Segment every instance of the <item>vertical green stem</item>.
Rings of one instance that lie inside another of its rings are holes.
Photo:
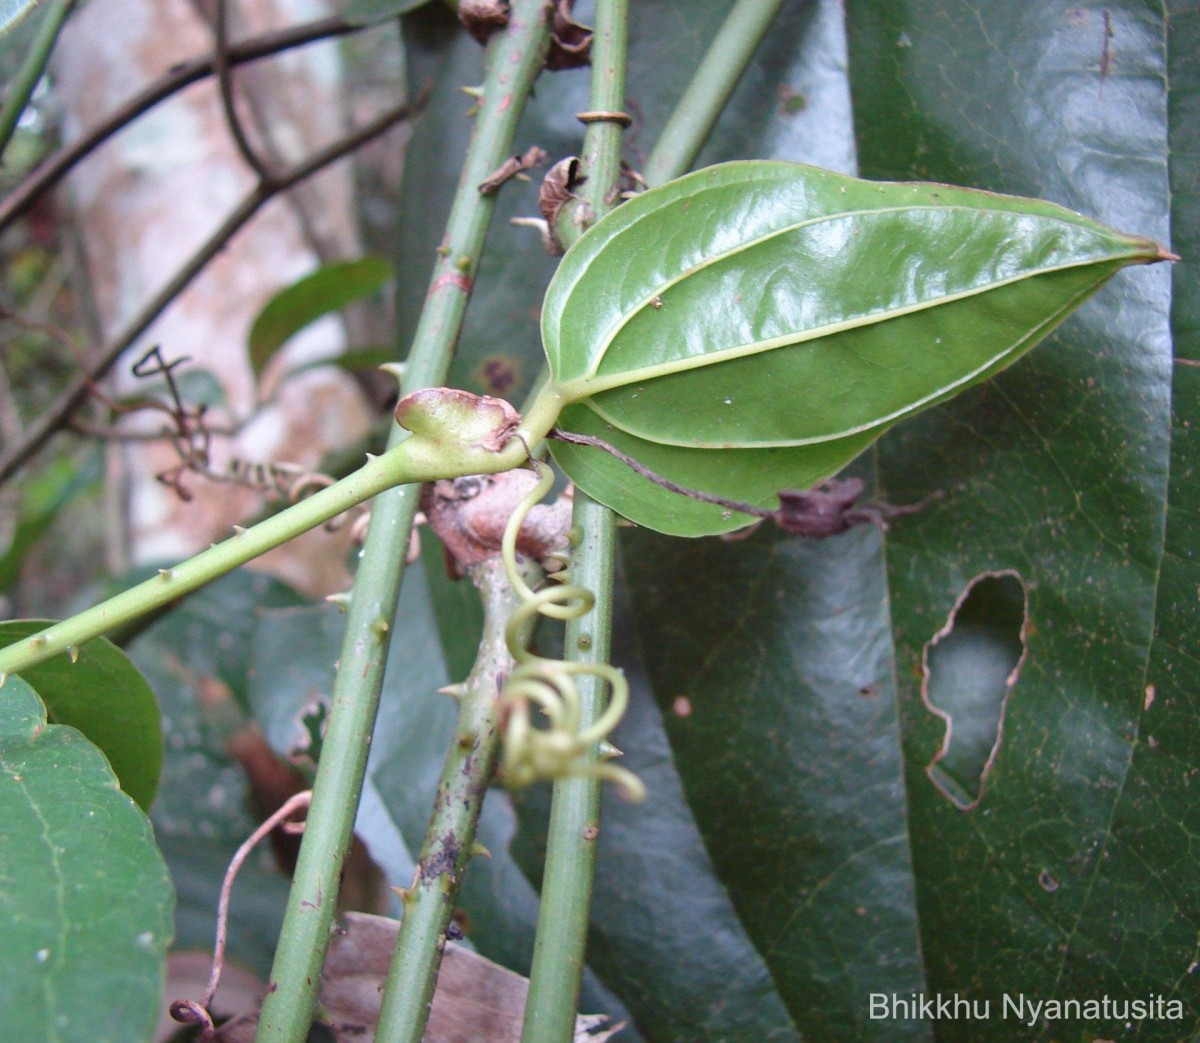
[[[573,1037],[585,956],[600,814],[600,782],[594,779],[570,778],[555,782],[539,915],[521,1043],[568,1043]],[[596,604],[590,613],[567,624],[566,657],[577,662],[607,663],[610,655],[612,587],[615,564],[615,515],[577,489],[572,523],[582,532],[582,542],[571,558],[571,581],[594,592]],[[603,682],[587,674],[577,678],[581,701],[581,728],[587,728],[598,718],[604,707]]]
[[[446,933],[461,879],[471,858],[480,810],[495,767],[499,745],[495,708],[503,680],[514,666],[505,641],[505,629],[521,598],[508,582],[502,560],[497,555],[469,570],[484,607],[484,626],[479,652],[469,679],[456,692],[461,706],[454,741],[448,752],[413,885],[403,896],[404,914],[396,952],[392,960],[375,1035],[376,1043],[421,1043],[431,1004]]]
[[[738,0],[722,25],[675,109],[642,171],[643,177],[652,188],[686,172],[718,119],[752,55],[782,4],[782,0]]]
[[[377,498],[348,613],[347,627],[314,794],[257,1035],[257,1043],[298,1043],[307,1036],[334,915],[341,869],[350,844],[385,667],[389,632],[394,619],[418,489],[407,485]],[[407,361],[404,391],[443,384],[494,207],[494,196],[480,194],[477,187],[510,155],[517,123],[544,59],[548,38],[544,0],[513,0],[508,30],[496,34],[488,44],[485,83],[473,134],[424,307]],[[396,428],[393,443],[405,436]]]
[[[593,779],[564,779],[554,786],[540,909],[522,1035],[522,1043],[568,1043],[573,1037],[586,948],[600,812],[600,781]],[[583,663],[608,663],[610,648],[613,576],[615,567],[615,515],[577,490],[572,520],[583,541],[572,556],[571,581],[593,591],[597,599],[591,612],[567,625],[566,658]],[[594,113],[619,113],[624,107],[627,42],[628,0],[598,0],[592,56],[593,73],[589,103]],[[583,205],[590,210],[583,225],[599,219],[615,206],[619,181],[622,123],[616,119],[588,123],[580,164],[587,178],[582,187]],[[589,728],[604,710],[603,682],[587,674],[578,679],[581,702],[581,729]]]
[[[521,1043],[570,1043],[573,1033],[585,953],[599,822],[599,782],[572,778],[555,784],[537,934]],[[686,172],[696,157],[783,0],[739,0],[714,39],[642,172],[651,188]],[[610,648],[613,573],[615,565],[615,518],[611,511],[576,491],[574,522],[584,538],[571,563],[572,580],[596,592],[594,611],[568,625],[566,655],[576,661],[607,662]],[[599,0],[591,104],[596,110],[619,110],[623,104],[626,18],[625,0],[607,4]],[[581,161],[588,178],[581,192],[598,220],[612,206],[619,167],[620,124],[608,122],[589,125]],[[596,678],[580,678],[584,728],[591,724],[603,709],[603,694]],[[559,235],[566,236],[570,221],[560,222]]]
[[[24,60],[13,80],[0,110],[0,158],[7,149],[19,120],[44,73],[62,26],[73,8],[75,0],[53,0],[42,16],[40,24]]]

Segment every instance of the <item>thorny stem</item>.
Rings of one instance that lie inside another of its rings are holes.
[[[404,913],[397,949],[392,961],[375,1034],[376,1043],[420,1043],[432,1001],[443,946],[461,879],[472,856],[480,810],[497,761],[499,741],[496,707],[498,695],[514,664],[505,642],[506,624],[522,598],[508,583],[502,560],[498,554],[469,570],[484,607],[483,633],[476,662],[466,683],[453,687],[460,706],[454,740],[448,752],[414,880],[403,896]],[[536,565],[525,576],[527,582],[535,582]]]
[[[338,483],[323,489],[252,528],[238,531],[235,535],[180,564],[92,608],[0,650],[0,676],[19,672],[62,652],[78,649],[86,642],[171,603],[176,599],[393,486],[462,474],[509,470],[524,458],[524,448],[516,445],[502,453],[472,454],[455,468],[442,448],[423,439],[408,438]]]
[[[670,118],[642,171],[645,181],[652,187],[685,174],[718,119],[754,52],[782,4],[782,0],[737,0],[706,53]]]
[[[87,398],[92,384],[106,374],[124,352],[269,200],[344,157],[407,117],[410,111],[409,105],[401,105],[379,115],[345,137],[320,150],[308,159],[274,176],[268,181],[261,180],[187,262],[141,309],[91,363],[89,371],[80,377],[30,424],[24,440],[0,458],[0,482],[6,480],[41,448]]]
[[[540,913],[521,1043],[565,1043],[571,1039],[584,961],[599,820],[599,784],[595,780],[567,779],[555,784]],[[685,172],[692,163],[783,0],[738,0],[707,52],[642,172],[651,188]],[[609,655],[615,546],[615,517],[611,511],[577,491],[574,520],[584,539],[571,561],[574,581],[596,593],[594,612],[567,625],[567,656],[580,661],[606,662]],[[625,0],[609,4],[599,2],[596,32],[592,108],[619,110],[623,103]],[[596,162],[592,135],[604,134],[606,163],[619,159],[619,124],[591,124],[584,148],[584,162]],[[580,192],[600,217],[612,206],[606,202],[611,181],[589,175]],[[602,711],[601,685],[593,678],[581,679],[585,728]],[[620,41],[604,35],[619,27]],[[560,237],[570,232],[560,221]]]
[[[541,900],[521,1043],[564,1043],[573,1037],[584,963],[599,829],[601,781],[596,778],[566,778],[554,784]],[[595,593],[593,611],[567,623],[565,657],[578,663],[607,664],[611,640],[612,586],[615,567],[615,514],[577,490],[573,510],[573,525],[583,537],[571,560],[573,582]],[[620,112],[624,107],[628,25],[628,0],[598,0],[592,53],[592,72],[589,107],[596,112]],[[619,181],[622,123],[614,119],[588,122],[580,165],[588,180],[580,187],[586,223],[600,219],[616,205]],[[581,732],[593,726],[604,710],[604,682],[594,674],[578,676]],[[576,236],[582,229],[573,221],[559,222],[559,236],[572,234],[565,224],[574,224]],[[599,759],[598,743],[589,755]]]
[[[215,72],[213,56],[208,55],[180,63],[125,102],[70,145],[64,146],[47,157],[25,176],[0,204],[0,232],[8,227],[27,210],[40,195],[54,186],[75,166],[116,133],[161,102]],[[230,45],[227,50],[230,67],[271,56],[302,45],[351,33],[364,27],[335,16],[259,35]]]
[[[0,158],[7,149],[19,120],[43,75],[61,29],[75,4],[75,0],[54,0],[45,12],[25,59],[12,81],[0,112]]]
[[[336,904],[340,870],[350,843],[387,656],[387,634],[394,620],[418,489],[407,485],[377,499],[356,579],[313,799],[270,979],[272,988],[263,1005],[257,1040],[261,1043],[299,1043],[308,1031]],[[513,0],[509,27],[488,42],[485,83],[473,134],[405,371],[405,391],[443,384],[462,320],[497,196],[481,194],[476,187],[511,154],[516,125],[549,46],[544,0]],[[394,430],[393,443],[404,436]]]

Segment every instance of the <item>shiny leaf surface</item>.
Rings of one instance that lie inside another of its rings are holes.
[[[75,729],[48,723],[45,709],[34,690],[19,677],[10,677],[0,690],[0,936],[0,1005],[5,1039],[57,1041],[64,1043],[122,1043],[149,1038],[158,1015],[167,946],[171,939],[172,888],[147,819],[130,798],[121,792],[104,755]]]
[[[715,166],[639,196],[599,224],[568,253],[547,292],[542,333],[558,395],[574,406],[562,415],[561,426],[608,430],[623,451],[634,439],[666,447],[648,467],[679,483],[708,468],[707,491],[768,506],[779,487],[803,487],[835,473],[891,424],[986,379],[1021,356],[1123,266],[1162,258],[1157,243],[1122,235],[1053,204],[938,185],[874,183],[796,164],[749,162]],[[671,517],[677,495],[656,489],[662,513],[626,510],[620,495],[631,475],[616,459],[593,463],[581,487],[635,521],[667,532],[687,531]],[[746,516],[708,507],[710,533],[744,525]],[[764,490],[763,465],[776,462],[795,473],[791,481]],[[712,450],[758,452],[745,460]],[[707,451],[689,457],[676,449]]]
[[[1195,716],[1179,688],[1195,689],[1194,661],[1172,696],[1151,696],[1171,675],[1147,651],[1195,628],[1196,598],[1177,587],[1179,562],[1164,553],[1164,514],[1170,500],[1195,482],[1171,471],[1171,272],[1164,268],[1129,272],[1105,289],[1023,364],[953,403],[899,427],[879,444],[879,466],[889,497],[903,503],[938,488],[946,496],[937,506],[896,526],[888,542],[887,563],[922,952],[931,991],[992,1000],[994,1016],[982,1022],[931,1025],[938,1040],[1185,1039],[1196,1033],[1195,879],[1186,850],[1197,826],[1189,779],[1196,768]],[[1181,170],[1174,195],[1168,184],[1171,95],[1196,82],[1167,72],[1164,42],[1177,46],[1161,5],[917,1],[902,5],[867,0],[848,4],[858,134],[864,171],[879,177],[923,176],[1037,194],[1165,240],[1168,215],[1196,186]],[[930,778],[928,766],[947,737],[947,726],[923,702],[922,652],[972,580],[1010,568],[1029,590],[1029,651],[1008,700],[1001,739],[979,806],[963,811]],[[1135,1019],[1087,1014],[1017,1024],[994,1014],[1003,995],[1142,998],[1153,993],[1183,1002],[1184,1017]]]

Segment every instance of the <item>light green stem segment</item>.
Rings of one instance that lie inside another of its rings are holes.
[[[599,822],[600,783],[591,779],[566,779],[555,784],[540,911],[521,1043],[570,1043],[584,963]],[[642,172],[651,188],[684,173],[690,168],[783,0],[739,0],[714,39]],[[583,534],[583,543],[571,560],[573,581],[596,592],[593,613],[568,624],[566,656],[577,661],[607,662],[611,635],[612,581],[615,564],[615,518],[611,511],[577,491],[573,523]],[[593,109],[620,109],[623,99],[624,79],[613,75],[613,60],[594,51]],[[619,152],[619,128],[606,123],[590,126],[583,159],[613,171]],[[603,711],[602,685],[596,677],[580,677],[584,729]],[[588,201],[602,217],[610,181],[597,177],[582,186]],[[598,4],[596,48],[602,52],[605,4]],[[623,24],[624,3],[609,5],[609,15],[618,6]],[[624,66],[624,38],[618,52]],[[601,150],[599,132],[607,134]],[[569,230],[559,223],[560,237]]]
[[[600,818],[600,781],[593,778],[565,778],[555,783],[538,922],[521,1043],[569,1043],[573,1036],[585,957]],[[576,489],[572,524],[582,533],[582,542],[573,554],[570,567],[573,584],[587,588],[596,595],[593,611],[567,624],[566,657],[575,662],[603,664],[609,661],[613,578],[615,570],[615,514]],[[592,726],[602,713],[605,705],[604,682],[593,674],[578,675],[582,731]]]
[[[428,469],[413,459],[416,446],[411,440],[374,460],[350,476],[249,529],[237,531],[234,536],[171,569],[65,621],[0,651],[0,674],[16,673],[61,652],[68,652],[114,628],[135,620],[328,520],[400,481],[419,481]]]
[[[600,779],[568,778],[555,782],[540,907],[521,1043],[568,1043],[573,1039],[586,950],[600,813]],[[568,623],[565,655],[571,661],[592,664],[609,662],[615,546],[615,514],[577,490],[573,511],[573,525],[583,537],[571,559],[572,582],[595,593],[593,611]],[[621,112],[625,102],[629,0],[600,0],[597,4],[589,105],[593,111]],[[580,163],[587,178],[582,187],[583,205],[574,235],[615,206],[620,175],[621,122],[603,121],[588,124]],[[580,731],[590,729],[604,712],[604,682],[594,674],[579,675]],[[559,223],[559,236],[569,236],[572,230]],[[590,756],[599,758],[599,750],[593,747]]]
[[[514,664],[505,642],[506,625],[522,599],[509,583],[499,555],[469,570],[484,607],[483,635],[475,665],[466,683],[455,688],[460,707],[454,741],[448,752],[415,877],[403,900],[404,912],[397,949],[392,961],[375,1035],[376,1043],[421,1043],[432,1000],[446,932],[463,874],[472,856],[480,810],[496,765],[499,743],[495,708],[504,677],[511,673]],[[538,569],[527,567],[526,582],[536,582]]]
[[[260,1043],[299,1043],[307,1034],[335,910],[340,872],[350,844],[387,657],[386,633],[393,626],[418,490],[408,485],[379,497],[373,509],[372,522],[357,574],[314,794],[272,970],[270,992],[264,1002],[256,1040]],[[405,370],[405,391],[444,384],[495,203],[495,195],[482,195],[477,187],[511,155],[516,126],[537,74],[543,66],[548,39],[544,0],[513,0],[508,29],[493,36],[487,50],[485,83],[472,137]],[[492,472],[511,468],[525,459],[524,447],[542,439],[556,411],[553,402],[545,402],[539,431],[522,424],[520,450]],[[438,478],[472,472],[442,470]]]
[[[47,9],[40,15],[41,21],[24,61],[10,85],[0,112],[0,157],[6,151],[19,120],[43,75],[63,24],[74,6],[76,0],[52,0]]]
[[[356,472],[249,529],[238,529],[235,535],[192,558],[92,608],[0,650],[0,676],[17,673],[62,652],[71,653],[90,640],[164,606],[220,576],[303,533],[317,527],[392,486],[466,474],[499,472],[519,465],[525,457],[524,445],[516,439],[501,452],[440,445],[427,438],[408,437],[384,454],[374,458]]]
[[[717,121],[757,47],[782,4],[782,0],[737,0],[696,71],[642,170],[642,174],[649,186],[654,187],[686,173]]]

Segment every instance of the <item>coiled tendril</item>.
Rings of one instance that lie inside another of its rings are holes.
[[[571,582],[568,570],[550,573],[551,585],[534,592],[520,575],[516,560],[518,534],[530,511],[553,486],[553,472],[545,463],[532,460],[541,480],[511,514],[502,539],[502,557],[508,580],[522,601],[509,620],[505,634],[507,646],[516,664],[498,701],[502,717],[506,722],[502,760],[505,782],[517,788],[541,779],[591,777],[609,780],[621,786],[629,799],[637,801],[645,797],[645,786],[631,771],[606,762],[618,752],[605,741],[628,706],[629,686],[622,673],[609,663],[591,664],[548,659],[532,653],[528,646],[537,615],[564,621],[580,618],[593,608],[596,598],[590,590]],[[606,709],[590,727],[583,728],[583,703],[576,679],[589,674],[611,685],[611,695]],[[549,724],[545,729],[533,726],[530,704],[540,706]],[[601,743],[601,761],[588,755],[596,743]],[[555,556],[566,565],[569,557],[565,553]]]

